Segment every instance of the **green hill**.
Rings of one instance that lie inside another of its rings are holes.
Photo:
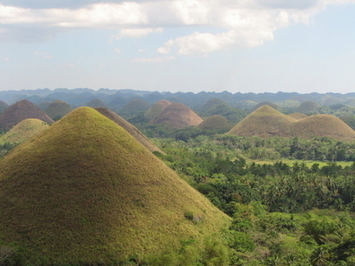
[[[150,151],[153,152],[158,151],[156,152],[164,153],[153,143],[143,134],[134,126],[130,123],[128,122],[117,114],[106,108],[103,108],[99,107],[94,109],[96,109],[96,110],[122,127],[128,132],[138,141]]]
[[[57,120],[61,118],[73,110],[71,106],[68,103],[58,100],[49,104],[47,108],[45,109],[45,113],[51,118],[55,120]]]
[[[313,114],[318,113],[317,109],[321,106],[320,105],[312,101],[306,101],[302,103],[296,108],[296,112],[302,113],[305,114]]]
[[[0,143],[4,143],[17,144],[21,143],[26,140],[29,139],[40,132],[48,128],[50,126],[49,125],[41,120],[37,119],[27,119],[23,120],[4,135],[0,138]]]
[[[203,196],[191,187],[161,161],[136,140],[124,129],[92,108],[82,107],[73,111],[31,140],[23,143],[11,151],[0,163],[0,244],[2,248],[11,248],[17,251],[12,255],[27,265],[113,265],[133,257],[140,258],[153,255],[158,256],[170,248],[181,249],[181,244],[195,240],[197,245],[207,236],[218,232],[229,223],[229,218],[215,207]]]
[[[210,130],[230,130],[232,126],[225,117],[219,115],[216,115],[209,117],[199,124],[197,127],[201,129]]]
[[[250,114],[231,129],[228,134],[251,137],[250,136],[268,137],[273,136],[288,136],[288,126],[296,120],[289,116],[285,115],[268,105],[265,105],[260,107],[256,110]]]
[[[108,108],[107,107],[107,105],[101,100],[96,98],[94,99],[93,99],[86,103],[86,106],[93,107],[93,108],[98,107]]]

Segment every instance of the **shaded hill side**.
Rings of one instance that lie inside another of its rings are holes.
[[[345,123],[338,118],[332,115],[315,115],[297,119],[291,116],[287,116],[268,106],[263,106],[256,110],[235,126],[227,133],[242,136],[256,136],[265,138],[270,136],[289,137],[301,137],[305,138],[322,137],[327,137],[342,141],[350,141],[355,140],[355,132]]]
[[[307,114],[312,113],[316,113],[318,108],[320,107],[320,105],[312,101],[305,101],[298,106],[295,111],[300,113]]]
[[[343,141],[351,141],[355,140],[355,131],[344,122],[338,118],[332,115],[320,114],[307,117],[296,122],[290,125],[290,136],[309,138],[316,137],[327,137],[338,140]]]
[[[141,112],[145,112],[150,108],[150,104],[144,100],[139,98],[137,98],[132,100],[121,108],[119,112],[121,115],[127,117],[135,115]]]
[[[232,126],[225,117],[219,115],[216,115],[209,117],[199,124],[197,127],[201,129],[210,130],[230,130]]]
[[[145,114],[147,118],[151,121],[159,115],[162,111],[163,110],[167,107],[172,104],[172,103],[168,101],[163,99],[154,104],[152,107],[147,110],[146,114]]]
[[[0,100],[0,113],[3,113],[9,106],[6,102]]]
[[[164,124],[170,127],[177,129],[179,129],[191,126],[196,126],[202,122],[203,121],[201,117],[200,117],[188,107],[186,105],[179,103],[172,103],[172,104],[165,108],[151,123],[152,124]]]
[[[27,100],[21,100],[10,106],[5,112],[0,115],[0,131],[7,131],[20,122],[28,118],[36,118],[41,120],[49,124],[55,122],[51,118],[42,111],[35,105]]]
[[[117,114],[106,108],[105,108],[97,107],[99,108],[94,108],[103,115],[110,119],[126,130],[138,141],[143,145],[150,151],[152,152],[157,151],[163,153],[157,146],[153,143],[143,134],[134,126],[121,117]]]
[[[4,143],[17,144],[21,143],[26,140],[29,139],[40,132],[48,128],[50,126],[49,125],[41,120],[37,119],[25,119],[15,126],[13,128],[0,138],[0,143]]]
[[[96,107],[108,108],[107,107],[107,105],[101,100],[96,98],[94,99],[93,99],[86,103],[86,106],[95,108]]]
[[[51,118],[55,120],[57,120],[61,118],[73,110],[71,106],[67,103],[63,101],[58,100],[49,104],[47,108],[45,109],[45,113]]]
[[[190,186],[121,127],[92,108],[82,107],[75,110],[38,135],[33,140],[22,143],[0,162],[0,240],[3,244],[11,242],[26,251],[25,256],[30,265],[38,265],[38,258],[44,260],[46,265],[101,265],[114,264],[131,256],[159,255],[166,247],[178,247],[182,241],[194,239],[198,242],[207,235],[216,233],[229,222],[229,218],[216,208],[204,197]]]
[[[288,136],[288,126],[296,120],[289,116],[283,114],[276,110],[270,106],[265,105],[258,108],[257,110],[250,114],[231,129],[228,133],[229,134],[251,137],[250,136],[268,137],[273,136]]]

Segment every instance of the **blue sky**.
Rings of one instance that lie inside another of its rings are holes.
[[[352,72],[355,64],[355,0],[182,0],[105,1],[95,0],[0,0],[0,90],[12,90],[46,88],[91,88],[128,89],[159,91],[190,91],[271,92],[335,92],[346,93],[355,91],[355,76]]]

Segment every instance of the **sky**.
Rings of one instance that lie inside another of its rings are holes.
[[[295,92],[304,93],[317,92],[321,93],[332,92],[342,93],[355,92],[355,5],[355,0],[134,0],[130,1],[112,0],[0,0],[0,91],[29,89],[84,88],[98,89],[103,88],[179,92],[221,91],[238,92]]]

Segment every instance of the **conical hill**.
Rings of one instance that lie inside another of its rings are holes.
[[[288,126],[296,120],[289,116],[285,115],[268,105],[265,105],[260,107],[246,117],[231,129],[227,134],[230,134],[249,137],[254,136],[262,137],[279,136],[288,136]]]
[[[214,115],[212,116],[211,116],[206,119],[197,126],[198,128],[208,130],[226,130],[223,132],[225,132],[231,129],[232,126],[225,117],[218,115]]]
[[[191,126],[196,126],[204,120],[200,117],[187,106],[181,103],[172,103],[172,104],[165,108],[151,123],[152,124],[164,124],[172,128],[179,129]]]
[[[1,137],[0,142],[1,143],[17,144],[21,143],[30,138],[49,127],[49,125],[41,120],[37,119],[27,119],[23,120],[15,126],[4,135]]]
[[[156,103],[150,108],[146,111],[146,117],[150,120],[152,120],[158,116],[164,109],[172,104],[172,103],[167,100],[163,99],[164,100],[161,100]]]
[[[71,106],[67,103],[63,101],[59,100],[58,100],[49,104],[47,108],[45,109],[45,113],[50,117],[55,120],[57,120],[61,118],[73,110]]]
[[[23,120],[29,118],[36,118],[41,120],[49,124],[53,123],[54,121],[34,104],[27,100],[21,100],[10,106],[5,112],[0,115],[0,131],[7,131],[9,130]]]
[[[122,127],[126,130],[138,141],[150,151],[152,152],[156,151],[162,153],[164,153],[153,143],[143,134],[134,126],[130,123],[117,114],[106,108],[99,107],[94,109],[96,109],[96,110]]]
[[[291,113],[293,114],[289,114],[289,116],[297,120],[303,119],[304,118],[308,116],[302,113]]]
[[[342,141],[355,141],[355,131],[344,122],[340,119],[332,115],[322,114],[317,115],[313,115],[297,121],[290,126],[290,132],[292,136],[302,137],[306,138],[319,137],[326,137]]]
[[[82,107],[73,111],[31,140],[23,143],[11,151],[0,163],[0,244],[19,247],[29,265],[113,265],[133,255],[140,257],[153,254],[157,255],[169,247],[177,247],[184,241],[194,239],[198,242],[207,235],[215,233],[229,223],[229,218],[216,208],[209,201],[190,186],[121,127],[92,108]]]

